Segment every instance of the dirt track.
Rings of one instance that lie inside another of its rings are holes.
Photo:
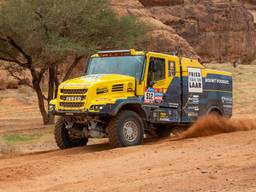
[[[234,113],[236,118],[248,118],[253,119],[253,123],[227,121],[209,126],[209,121],[205,120],[193,127],[192,131],[185,132],[181,138],[190,138],[177,141],[172,141],[168,139],[160,141],[146,141],[144,145],[129,148],[115,149],[110,149],[108,144],[93,145],[82,148],[60,151],[49,151],[49,149],[56,149],[52,134],[46,133],[44,137],[29,144],[20,143],[9,146],[17,148],[17,144],[22,150],[17,152],[39,151],[43,150],[47,152],[10,157],[3,155],[0,159],[0,192],[56,191],[67,192],[121,191],[126,192],[148,191],[195,192],[199,191],[220,192],[256,192],[256,130],[250,130],[256,127],[254,122],[256,116],[255,87],[256,75],[248,72],[256,71],[256,66],[239,66],[235,73],[234,92]],[[0,94],[0,134],[14,134],[18,131],[27,130],[24,135],[37,133],[42,126],[40,115],[37,108],[36,103],[28,104],[22,100],[18,102],[7,97],[32,99],[30,95],[25,96],[10,90]],[[236,132],[207,137],[197,137],[223,132],[229,132],[234,130],[241,130],[241,128],[249,131]],[[208,126],[206,130],[204,125]]]
[[[256,191],[256,130],[251,131],[229,133],[208,137],[198,138],[176,141],[171,141],[167,139],[163,141],[148,141],[142,146],[118,149],[109,149],[108,144],[95,145],[82,148],[60,151],[55,151],[37,154],[33,154],[22,156],[11,157],[0,159],[0,191],[6,192],[21,191],[84,191],[88,192],[99,191],[201,191]]]

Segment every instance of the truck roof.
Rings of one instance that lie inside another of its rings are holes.
[[[167,56],[178,57],[178,56],[170,52],[171,53],[150,52],[152,51],[138,51],[134,49],[131,49],[127,50],[109,50],[99,51],[95,54],[91,56],[94,57],[102,57],[119,56],[133,56],[142,55],[146,55],[150,53],[156,54],[160,56],[166,57]],[[187,57],[182,57],[185,58]],[[189,59],[191,58],[186,58]],[[195,60],[194,58],[193,60]]]
[[[179,58],[180,57],[172,53],[163,53],[147,51],[138,51],[134,49],[131,49],[127,50],[111,50],[99,51],[95,54],[90,57],[106,57],[125,56],[134,56],[145,55],[145,56],[149,54],[152,55],[165,58],[172,60],[178,60]],[[198,59],[196,59],[185,57],[181,57],[181,61],[184,71],[190,67],[200,68],[202,69],[206,68],[205,66],[198,61]],[[228,72],[215,70],[207,69],[207,73],[220,74],[229,76],[233,75],[232,74]]]

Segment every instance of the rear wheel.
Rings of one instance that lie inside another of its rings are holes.
[[[212,116],[219,117],[223,116],[222,115],[220,111],[216,110],[211,110],[208,114]]]
[[[60,118],[56,123],[54,132],[55,138],[56,143],[59,148],[62,149],[70,148],[74,147],[83,146],[87,144],[88,140],[88,138],[74,138],[72,135],[72,134],[71,130],[67,129],[66,126],[66,122],[65,118]]]
[[[124,147],[129,146],[138,145],[142,143],[144,138],[144,125],[142,120],[140,116],[136,113],[135,112],[126,110],[127,111],[122,111],[115,117],[111,119],[107,127],[110,142],[111,146],[116,147]]]

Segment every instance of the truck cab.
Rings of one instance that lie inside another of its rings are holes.
[[[137,51],[133,49],[131,50],[101,51],[92,55],[88,63],[87,75],[69,80],[64,82],[58,87],[58,97],[50,102],[50,111],[61,118],[57,121],[55,129],[55,138],[58,146],[62,149],[86,144],[89,138],[99,138],[108,137],[112,146],[119,147],[137,145],[143,142],[144,134],[149,134],[153,136],[162,137],[170,135],[173,126],[193,123],[201,116],[213,113],[230,118],[232,114],[232,77],[230,73],[226,72],[207,69],[195,59],[180,57],[174,55],[152,52]]]

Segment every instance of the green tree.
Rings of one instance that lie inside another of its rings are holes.
[[[44,100],[50,101],[54,96],[55,91],[60,81],[68,79],[73,69],[81,59],[87,56],[96,50],[109,49],[119,49],[135,47],[142,43],[145,38],[146,28],[144,24],[138,22],[136,18],[128,16],[122,17],[117,17],[113,12],[107,0],[75,0],[77,1],[65,0],[8,0],[1,4],[0,9],[0,60],[6,61],[10,63],[6,68],[15,77],[20,80],[19,72],[23,70],[29,70],[33,80],[27,85],[31,85],[37,94],[39,108],[42,115],[44,124],[48,124],[52,119],[48,113],[45,105]],[[68,56],[72,56],[73,60],[70,65],[63,80],[58,79],[56,73],[58,66],[66,60]],[[48,96],[46,97],[43,92],[41,87],[42,77],[48,72],[49,79],[48,88]]]

